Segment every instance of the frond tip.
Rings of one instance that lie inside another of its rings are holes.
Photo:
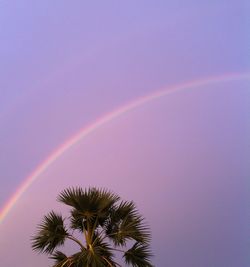
[[[64,226],[64,222],[62,216],[57,214],[53,211],[52,211],[47,215],[45,216],[42,222],[38,227],[38,231],[36,235],[32,238],[32,249],[35,250],[46,253],[52,253],[53,251],[56,247],[64,244],[64,241],[68,234]]]

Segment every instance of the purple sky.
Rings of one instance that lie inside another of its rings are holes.
[[[86,125],[124,104],[172,85],[228,73],[241,73],[250,71],[249,35],[248,31],[250,11],[248,1],[211,1],[206,3],[198,1],[135,1],[101,1],[89,4],[84,1],[38,1],[2,1],[0,5],[0,142],[1,183],[0,208],[4,206],[27,176],[58,147]],[[250,111],[249,78],[236,81],[222,82],[213,85],[190,89],[154,100],[102,126],[69,150],[52,165],[24,194],[0,226],[0,252],[1,266],[13,267],[22,266],[47,266],[47,258],[33,253],[30,248],[29,239],[41,217],[53,207],[61,209],[55,201],[58,192],[67,186],[104,186],[113,190],[128,200],[133,199],[149,222],[153,236],[152,245],[155,256],[153,261],[156,266],[187,267],[248,267],[250,263],[249,252],[250,220],[248,206],[250,199],[249,189],[250,135],[249,117]]]

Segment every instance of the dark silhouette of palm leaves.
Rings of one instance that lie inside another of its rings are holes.
[[[125,261],[128,264],[132,264],[132,266],[136,267],[140,267],[151,266],[150,263],[149,259],[151,255],[151,253],[147,245],[146,244],[142,244],[138,242],[137,242],[127,251],[126,251],[124,255]]]
[[[38,227],[39,230],[37,236],[33,239],[33,243],[32,245],[33,249],[38,250],[42,252],[49,253],[53,252],[54,248],[60,245],[64,244],[65,239],[68,235],[67,231],[65,229],[63,219],[61,215],[59,215],[52,211],[49,214],[45,216],[43,221],[42,222]]]
[[[119,196],[107,190],[103,189],[91,188],[83,190],[81,187],[69,188],[61,192],[58,197],[59,201],[71,207],[69,222],[69,227],[73,230],[79,231],[84,238],[81,240],[72,235],[70,229],[67,229],[66,225],[62,216],[52,211],[44,217],[43,221],[38,226],[37,232],[32,239],[32,249],[49,255],[55,262],[54,267],[122,267],[119,263],[115,261],[115,257],[119,252],[128,265],[135,267],[152,267],[150,260],[152,255],[149,247],[150,237],[149,227],[145,224],[144,219],[138,212],[133,202],[121,201]],[[80,251],[72,255],[68,256],[61,251],[55,250],[60,246],[62,246],[67,239],[71,240],[79,245]]]

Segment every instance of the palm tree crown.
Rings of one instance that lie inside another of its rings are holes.
[[[52,211],[45,216],[43,220],[38,226],[37,232],[32,239],[32,248],[37,251],[49,254],[51,258],[55,260],[53,267],[122,267],[116,260],[115,255],[120,252],[122,257],[127,265],[135,267],[152,267],[150,260],[152,255],[149,247],[150,233],[148,226],[144,223],[144,219],[138,212],[133,202],[121,201],[119,196],[107,190],[94,188],[84,189],[79,187],[75,188],[68,188],[61,192],[58,197],[59,201],[71,207],[69,222],[67,227],[65,220],[61,215]],[[69,256],[56,249],[63,244],[67,239],[73,241],[79,245],[79,252]],[[77,238],[73,234],[75,230],[81,233],[82,238]]]

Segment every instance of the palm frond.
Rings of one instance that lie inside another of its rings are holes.
[[[106,257],[107,259],[112,260],[113,256],[112,249],[109,243],[105,242],[99,235],[96,235],[94,238],[93,245],[92,243],[92,248],[94,252],[95,253]]]
[[[116,195],[110,191],[104,189],[90,188],[88,190],[84,190],[78,187],[76,188],[69,188],[64,190],[60,193],[58,197],[58,201],[62,202],[67,205],[71,206],[75,209],[82,213],[82,215],[86,219],[94,214],[100,214],[108,210],[119,200],[119,196]]]
[[[153,266],[150,262],[150,257],[152,257],[152,254],[147,244],[143,244],[136,242],[129,250],[125,252],[124,256],[126,264],[130,264],[134,267],[153,267]]]
[[[98,227],[99,225],[103,225],[108,218],[110,211],[114,205],[119,199],[119,197],[113,193],[107,190],[103,189],[90,188],[87,190],[83,190],[80,188],[69,188],[62,191],[59,195],[58,200],[74,208],[71,211],[71,227],[80,231],[83,231],[83,222],[88,220],[88,224],[91,228],[93,226]]]
[[[105,257],[97,253],[93,250],[82,250],[82,251],[75,254],[71,256],[71,260],[72,266],[77,267],[87,266],[100,267],[107,267],[111,265],[108,265],[107,261],[105,261]],[[115,266],[114,264],[113,266]]]
[[[129,202],[123,201],[117,206],[114,206],[110,211],[110,213],[108,219],[105,223],[104,228],[106,230],[106,234],[109,235],[111,234],[112,235],[117,232],[119,231],[119,225],[125,217],[129,214],[133,215],[134,214],[135,206],[133,202]]]
[[[92,247],[88,251],[88,262],[89,266],[98,267],[116,266],[114,261],[113,260],[113,254],[109,245],[109,244],[103,241],[98,238],[98,240],[95,240],[95,241]]]
[[[75,209],[72,209],[70,212],[71,216],[70,217],[71,228],[75,230],[80,230],[78,231],[83,232],[83,229],[86,229],[86,221],[85,217],[82,213]]]
[[[50,258],[51,259],[55,260],[56,262],[57,263],[58,263],[68,258],[67,257],[63,252],[57,250],[57,251],[54,252]]]
[[[55,251],[50,258],[54,260],[55,260],[55,265],[54,263],[53,267],[68,267],[70,262],[70,260],[65,254],[60,251]]]
[[[69,257],[68,257],[63,253],[59,251],[56,251],[50,258],[55,260],[55,265],[54,263],[53,267],[78,267],[87,266],[88,262],[87,255],[87,251],[85,250],[81,250],[81,251],[74,254]]]
[[[79,187],[75,187],[77,188],[68,188],[62,191],[59,195],[57,199],[58,201],[63,203],[67,205],[75,208],[76,209],[80,209],[79,200],[84,193],[83,189]]]
[[[73,266],[75,267],[88,266],[87,264],[88,262],[87,255],[87,251],[85,250],[83,250],[79,252],[72,255],[72,257],[74,264]]]
[[[140,216],[133,202],[121,202],[119,206],[115,209],[111,213],[109,221],[106,223],[105,228],[107,236],[113,241],[115,245],[125,245],[126,241],[130,239],[140,242],[147,243],[150,239],[150,230],[148,226],[144,222],[144,217]]]
[[[64,221],[61,215],[56,214],[53,210],[47,215],[45,216],[42,222],[38,227],[38,231],[36,235],[32,238],[32,249],[47,253],[52,253],[55,248],[60,245],[64,244],[65,239],[68,235],[67,231],[64,226]]]

